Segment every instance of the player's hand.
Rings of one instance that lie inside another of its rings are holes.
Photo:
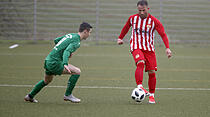
[[[170,49],[168,47],[166,50],[166,54],[168,58],[171,58],[172,57],[172,53]]]
[[[68,66],[66,65],[64,65],[64,67],[70,74],[71,72]]]
[[[118,39],[117,42],[120,46],[121,45],[124,43],[122,39]]]

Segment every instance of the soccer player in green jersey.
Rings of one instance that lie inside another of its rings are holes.
[[[35,99],[34,98],[37,93],[44,87],[50,83],[53,79],[53,75],[69,74],[71,75],[68,81],[67,88],[64,96],[64,100],[66,101],[77,102],[77,103],[81,101],[81,100],[77,98],[72,95],[72,92],[80,75],[81,72],[80,69],[68,63],[69,58],[72,56],[73,52],[75,52],[80,46],[80,41],[85,40],[87,39],[92,31],[92,26],[89,24],[85,22],[84,21],[81,25],[80,23],[79,32],[77,33],[70,33],[61,37],[56,38],[54,41],[55,45],[54,47],[47,57],[46,57],[44,65],[45,71],[45,75],[44,80],[40,80],[34,87],[30,93],[26,95],[24,99],[25,101],[37,103],[38,101]]]

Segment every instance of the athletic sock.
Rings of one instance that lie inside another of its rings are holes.
[[[45,84],[44,80],[40,80],[34,87],[30,93],[29,92],[29,97],[32,98],[44,87],[48,84]]]
[[[137,67],[135,73],[135,77],[136,83],[137,85],[142,84],[143,78],[143,76],[144,64],[145,63],[141,62],[137,64]]]
[[[150,93],[149,97],[150,96],[153,96],[154,98],[154,93]]]
[[[71,95],[74,88],[78,79],[79,79],[80,75],[74,75],[70,76],[70,77],[68,81],[67,88],[65,94],[65,96],[67,96]]]
[[[156,83],[156,77],[155,73],[150,73],[149,76],[148,84],[149,86],[149,92],[151,93],[155,93]]]

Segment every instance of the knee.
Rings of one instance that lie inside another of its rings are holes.
[[[139,60],[136,64],[137,67],[143,67],[145,63],[145,61],[143,60]]]
[[[150,75],[155,74],[155,70],[148,70],[148,74]]]
[[[148,72],[149,80],[156,80],[156,77],[155,70],[150,70],[152,71]]]
[[[46,85],[47,85],[52,82],[52,79],[48,80],[45,79],[44,81]]]
[[[44,81],[47,86],[50,82],[52,82],[53,78],[51,75],[51,77],[47,76],[46,75]]]
[[[47,80],[45,79],[44,81],[47,86],[52,80]]]
[[[79,67],[76,71],[76,74],[79,75],[81,74],[81,71]]]

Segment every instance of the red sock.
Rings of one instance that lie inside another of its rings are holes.
[[[137,64],[137,67],[135,73],[135,77],[136,83],[137,85],[142,84],[143,78],[143,76],[144,64],[145,63],[141,62]]]
[[[149,76],[148,84],[149,86],[149,92],[151,93],[155,93],[156,83],[156,77],[155,73],[150,73]]]

